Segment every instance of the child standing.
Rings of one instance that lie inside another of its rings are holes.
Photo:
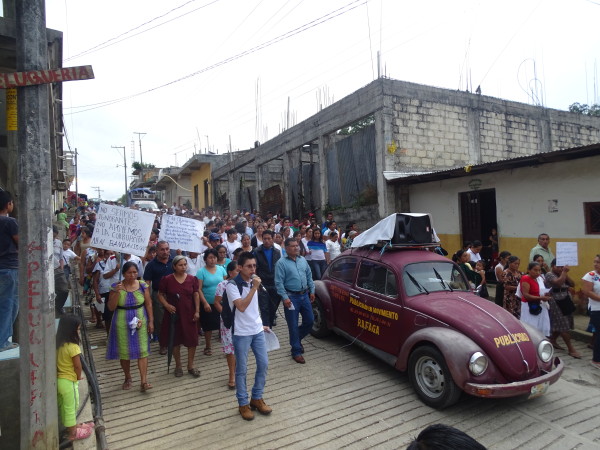
[[[226,328],[221,317],[220,320],[220,332],[223,352],[226,356],[229,372],[229,378],[228,385],[229,389],[235,389],[235,360],[233,343],[232,339],[231,328]],[[229,281],[236,277],[239,272],[238,266],[236,261],[231,261],[227,266],[227,270],[228,278],[217,285],[214,304],[216,309],[220,314],[222,311],[222,307],[221,302]]]
[[[69,440],[74,441],[88,438],[92,432],[93,424],[76,424],[76,413],[79,403],[78,381],[82,378],[81,350],[79,345],[80,341],[79,335],[80,321],[77,317],[70,315],[61,317],[57,331],[56,342],[57,377],[58,405],[63,424],[67,430]]]

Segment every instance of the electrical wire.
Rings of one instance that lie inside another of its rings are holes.
[[[111,46],[161,26],[188,15],[213,4],[220,0],[215,0],[190,11],[149,28],[129,36],[126,35],[170,14],[175,11],[182,8],[187,5],[198,0],[189,0],[189,1],[172,9],[165,13],[139,25],[131,29],[105,41],[77,54],[65,59],[65,62]]]
[[[213,64],[199,70],[163,84],[134,94],[98,103],[73,107],[70,109],[81,109],[66,114],[76,114],[108,106],[146,94],[180,82],[217,68],[273,45],[338,17],[351,11],[367,2],[369,0],[354,0],[346,5],[296,28],[280,35],[270,40]]]

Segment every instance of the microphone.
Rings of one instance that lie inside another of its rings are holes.
[[[260,290],[266,293],[268,293],[268,292],[265,287],[264,287],[261,282],[261,284],[259,286]],[[253,281],[253,279],[257,277],[256,276],[254,273],[251,278]]]

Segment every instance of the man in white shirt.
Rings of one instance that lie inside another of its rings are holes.
[[[226,231],[227,240],[222,244],[226,247],[227,253],[227,257],[231,260],[233,260],[233,254],[236,249],[241,247],[241,242],[237,240],[237,236],[238,236],[237,232],[235,228],[231,228]]]
[[[263,326],[259,310],[259,305],[257,292],[261,282],[261,278],[255,276],[256,268],[256,260],[251,252],[242,252],[238,259],[239,274],[227,286],[226,291],[229,304],[234,314],[232,329],[232,337],[236,362],[236,396],[238,401],[240,414],[244,420],[251,420],[255,417],[251,409],[257,409],[261,414],[268,415],[273,411],[263,400],[263,393],[266,382],[268,363],[268,358],[264,333],[270,331],[268,327]],[[256,371],[251,400],[249,402],[246,381],[248,353],[251,348],[256,360]],[[242,293],[238,289],[238,284],[242,284]]]

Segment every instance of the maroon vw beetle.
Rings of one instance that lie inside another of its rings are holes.
[[[505,397],[528,395],[532,398],[543,394],[549,386],[558,380],[563,370],[563,363],[558,357],[553,358],[553,346],[540,332],[521,322],[505,310],[473,293],[463,272],[454,262],[429,250],[427,246],[408,248],[379,247],[375,246],[347,250],[330,264],[321,281],[315,281],[317,299],[313,306],[316,319],[311,334],[320,339],[332,331],[345,337],[401,371],[406,371],[416,392],[423,402],[435,408],[444,408],[458,401],[462,391],[479,397]]]

